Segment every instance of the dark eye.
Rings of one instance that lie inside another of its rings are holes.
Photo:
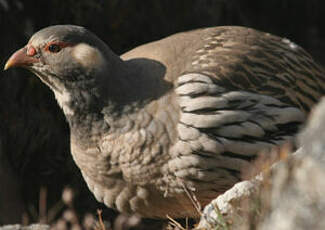
[[[58,45],[56,44],[52,44],[48,46],[48,50],[53,53],[58,53],[61,49],[62,48]]]

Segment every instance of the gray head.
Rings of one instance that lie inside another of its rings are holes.
[[[5,65],[5,69],[18,66],[26,68],[35,73],[44,82],[48,85],[55,91],[63,91],[66,87],[71,88],[84,85],[85,81],[95,78],[101,76],[103,72],[109,73],[116,62],[117,63],[121,60],[115,55],[98,37],[83,27],[71,25],[55,25],[43,29],[34,34],[29,41],[27,45],[13,54]]]

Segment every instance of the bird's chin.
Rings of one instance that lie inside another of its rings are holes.
[[[53,78],[50,77],[37,71],[33,69],[31,69],[29,70],[35,74],[35,75],[39,77],[42,82],[43,82],[54,91],[60,92],[61,94],[61,90],[57,87],[56,86],[55,81],[54,83]]]

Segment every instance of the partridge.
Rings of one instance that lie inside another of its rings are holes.
[[[269,149],[291,140],[305,119],[311,107],[323,95],[325,79],[322,70],[304,50],[289,40],[248,28],[232,26],[208,28],[175,34],[164,39],[140,46],[120,56],[116,55],[105,43],[85,28],[72,25],[58,25],[45,28],[34,34],[25,47],[15,52],[6,63],[5,69],[19,66],[29,69],[51,88],[69,123],[71,134],[71,153],[89,188],[100,202],[121,212],[136,213],[144,217],[165,218],[167,214],[174,218],[199,216],[187,193],[191,193],[203,206],[242,179],[242,172],[252,167],[253,161],[262,150]]]

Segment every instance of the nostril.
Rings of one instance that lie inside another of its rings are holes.
[[[30,46],[27,48],[27,55],[30,56],[34,56],[36,53],[36,49],[34,47]]]

